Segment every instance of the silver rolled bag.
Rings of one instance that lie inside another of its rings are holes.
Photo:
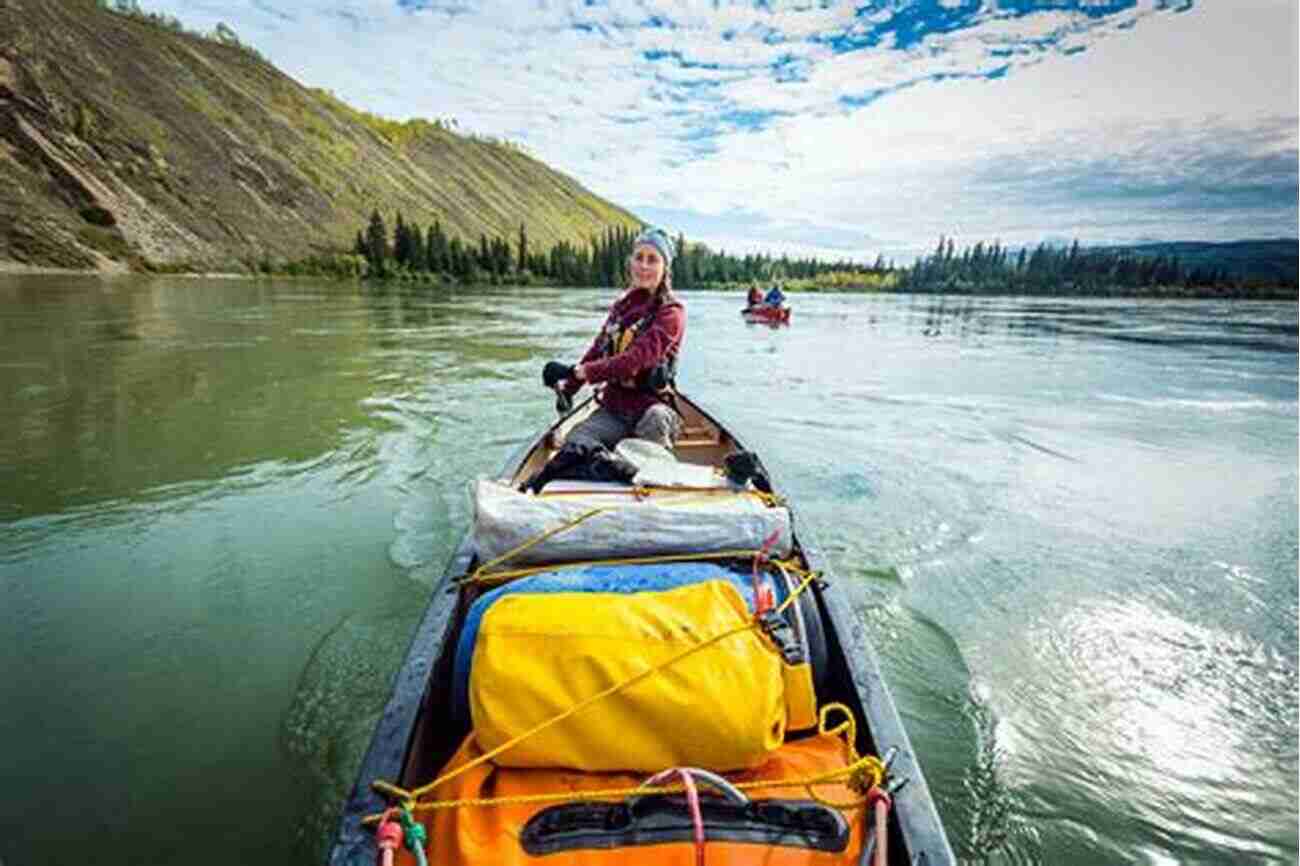
[[[771,540],[767,551],[774,557],[788,556],[792,547],[790,511],[757,491],[697,474],[705,468],[648,457],[643,448],[635,456],[642,469],[637,486],[595,482],[553,482],[539,495],[520,493],[500,480],[480,479],[472,482],[473,538],[481,565],[488,563],[550,532],[566,527],[508,558],[508,567],[586,560],[758,550]]]

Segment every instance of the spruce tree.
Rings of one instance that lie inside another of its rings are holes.
[[[507,236],[500,236],[497,256],[497,262],[499,269],[499,274],[503,277],[511,272],[515,262],[511,252],[511,245]]]
[[[427,254],[430,270],[436,272],[444,272],[451,273],[452,269],[449,256],[448,240],[439,223],[436,219],[429,231],[427,248]]]
[[[410,241],[410,265],[413,270],[424,271],[429,271],[426,245],[423,232],[417,223],[412,222],[408,227]]]
[[[367,259],[374,274],[381,277],[387,274],[386,262],[387,250],[387,230],[382,218],[376,208],[373,212],[368,228],[366,239]]]
[[[409,268],[411,249],[409,232],[399,211],[396,216],[396,223],[394,233],[394,243],[393,258],[398,265]]]

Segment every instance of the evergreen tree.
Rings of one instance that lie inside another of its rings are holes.
[[[430,271],[452,273],[453,269],[450,260],[448,239],[441,227],[439,222],[436,218],[433,226],[428,230],[427,251],[428,266]]]
[[[367,259],[373,272],[377,275],[383,277],[387,272],[386,262],[387,254],[387,229],[377,209],[373,211],[367,231],[366,239]]]
[[[510,269],[511,256],[509,242],[503,237],[498,237],[492,240],[490,251],[490,268],[493,274],[499,277],[505,276]]]
[[[519,230],[517,254],[517,269],[521,274],[528,269],[528,242],[525,224],[521,221]]]
[[[458,279],[464,280],[468,276],[470,263],[469,257],[464,251],[462,243],[458,237],[450,239],[448,257],[448,263],[451,274]]]
[[[396,222],[394,232],[394,240],[393,257],[397,265],[409,268],[412,255],[412,247],[410,233],[399,211],[396,216]]]
[[[429,271],[427,252],[427,246],[423,232],[417,223],[412,222],[408,227],[411,247],[410,252],[411,266],[413,270],[424,271]]]

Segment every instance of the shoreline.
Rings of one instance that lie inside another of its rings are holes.
[[[786,291],[791,295],[890,295],[901,294],[955,297],[1014,297],[1131,298],[1149,300],[1175,300],[1300,301],[1300,296],[1288,287],[1279,287],[1276,293],[1260,293],[1235,296],[1229,294],[1164,292],[1150,293],[1086,293],[1058,295],[1011,292],[985,292],[964,290],[899,292],[895,290],[869,287],[808,288],[789,286]],[[121,269],[79,269],[34,265],[0,258],[0,277],[15,276],[77,276],[115,279],[131,277],[190,279],[245,280],[273,279],[279,280],[326,279],[332,281],[338,278],[321,275],[255,274],[236,272],[193,272],[159,273]],[[710,285],[701,290],[739,294],[745,290],[747,283]],[[399,279],[364,280],[381,284],[422,283]],[[546,288],[547,284],[502,283],[502,286]],[[685,293],[696,289],[681,287]]]
[[[31,265],[26,263],[10,260],[0,259],[0,274],[7,275],[80,275],[84,276],[97,275],[104,275],[115,276],[126,271],[108,271],[96,269],[78,269]]]
[[[114,278],[135,276],[140,277],[194,278],[209,279],[257,279],[256,275],[234,272],[203,272],[153,273],[145,271],[134,271],[124,267],[103,269],[89,268],[85,269],[65,268],[36,265],[0,258],[0,275],[11,276],[54,275],[107,277]]]

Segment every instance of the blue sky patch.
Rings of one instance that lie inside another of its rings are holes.
[[[397,6],[402,9],[410,11],[422,11],[433,12],[450,16],[463,16],[473,14],[476,10],[475,6],[468,0],[397,0]]]

